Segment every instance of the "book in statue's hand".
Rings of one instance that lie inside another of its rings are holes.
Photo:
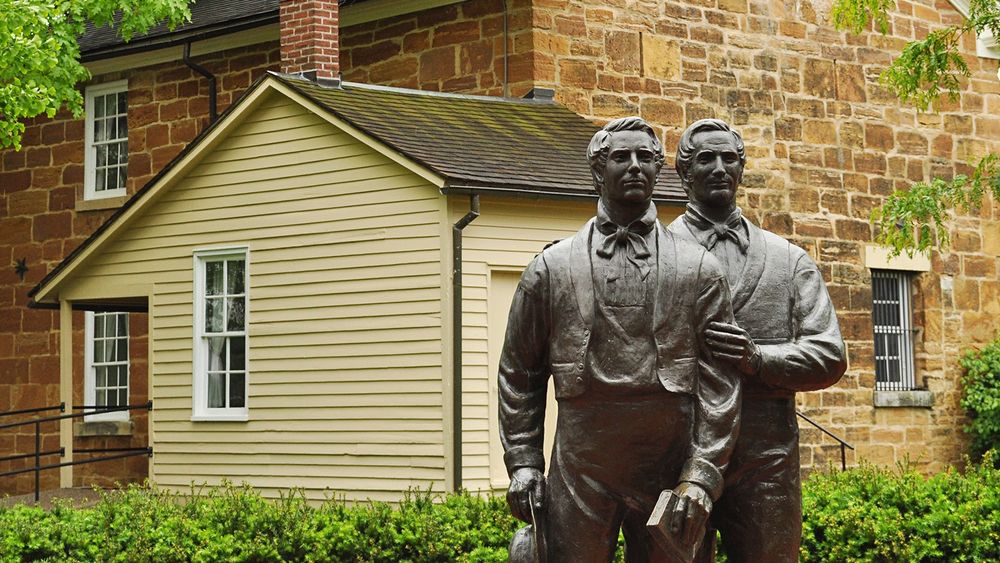
[[[704,536],[708,514],[700,504],[683,499],[670,489],[662,491],[647,522],[647,530],[661,548],[678,561],[690,562],[694,560]],[[679,502],[687,505],[684,516],[674,514]]]

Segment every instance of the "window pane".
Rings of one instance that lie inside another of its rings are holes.
[[[127,118],[123,116],[116,119],[117,126],[116,138],[120,139],[127,138],[128,136]]]
[[[103,167],[107,166],[108,160],[108,145],[100,145],[96,147],[97,157],[97,167]]]
[[[108,367],[100,366],[95,369],[96,377],[95,388],[102,388],[107,387],[108,371]]]
[[[102,96],[95,96],[93,99],[93,109],[95,118],[102,118],[105,114],[105,106],[104,101]]]
[[[104,361],[111,362],[120,361],[116,353],[115,339],[107,339],[103,341],[104,353]]]
[[[119,389],[117,392],[117,398],[115,406],[126,406],[128,403],[127,393],[127,389]]]
[[[106,105],[106,115],[112,115],[117,113],[117,98],[115,94],[109,94],[104,97]]]
[[[128,386],[128,365],[119,365],[118,368],[118,386],[124,388]]]
[[[104,119],[95,119],[94,124],[94,141],[99,142],[106,141],[108,136],[107,127],[107,121]],[[100,155],[100,148],[98,148],[99,153]]]
[[[245,261],[239,260],[231,260],[227,262],[228,271],[227,284],[227,294],[244,294]]]
[[[96,171],[95,182],[95,191],[103,191],[105,188],[105,169],[99,169]]]
[[[94,340],[94,356],[93,361],[96,363],[102,363],[106,361],[106,358],[104,340]]]
[[[107,390],[98,389],[96,393],[96,399],[95,406],[107,406]]]
[[[206,295],[220,295],[223,291],[223,274],[224,262],[206,262]]]
[[[243,408],[245,405],[245,373],[232,373],[230,376],[229,399],[229,406],[233,408]]]
[[[94,337],[99,338],[103,337],[105,333],[104,329],[105,323],[105,314],[95,313],[93,317],[94,327]]]
[[[245,321],[245,297],[238,297],[236,298],[229,298],[227,330],[232,331],[241,331],[244,329]]]
[[[208,353],[209,355],[207,365],[209,371],[223,371],[227,369],[226,360],[226,342],[227,338],[223,337],[208,338]]]
[[[117,345],[117,351],[116,355],[117,361],[125,362],[128,358],[128,342],[127,338],[120,338],[116,339]]]
[[[117,314],[117,336],[127,336],[128,332],[128,319],[129,317],[127,313]]]
[[[245,370],[245,337],[232,337],[229,339],[230,345],[229,369],[236,371],[241,371]]]
[[[206,321],[205,332],[221,332],[223,329],[223,306],[224,302],[222,298],[206,299]]]
[[[208,408],[225,408],[225,374],[221,373],[208,373]]]
[[[127,92],[119,92],[117,95],[117,103],[118,107],[116,112],[122,114],[127,114]]]

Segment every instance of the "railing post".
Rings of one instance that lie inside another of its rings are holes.
[[[40,499],[40,469],[41,465],[40,461],[41,453],[40,426],[40,422],[36,421],[34,425],[35,429],[35,460],[34,483],[34,498],[36,505]]]
[[[846,448],[845,444],[841,441],[840,447],[841,451],[842,471],[846,471]]]

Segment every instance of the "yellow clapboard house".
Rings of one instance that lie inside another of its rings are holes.
[[[147,311],[149,338],[151,480],[163,487],[185,489],[192,483],[247,482],[270,496],[297,486],[315,501],[333,495],[353,500],[395,500],[409,488],[492,490],[506,486],[496,421],[495,372],[510,300],[521,271],[546,244],[574,233],[594,212],[595,197],[584,151],[597,126],[547,99],[515,100],[413,91],[346,83],[322,85],[297,77],[271,73],[262,79],[32,290],[34,306],[60,308],[62,396],[69,404],[81,374],[72,372],[72,310]],[[684,198],[675,175],[664,170],[655,196],[663,222],[680,213]],[[72,432],[66,421],[60,432],[67,462],[72,460]],[[72,483],[73,466],[61,468],[63,487]]]

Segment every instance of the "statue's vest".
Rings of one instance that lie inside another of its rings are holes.
[[[657,220],[656,227],[657,260],[652,275],[656,275],[654,312],[650,327],[655,339],[657,353],[655,374],[637,374],[651,378],[656,377],[663,388],[670,392],[694,395],[698,380],[698,352],[694,329],[698,324],[695,312],[697,292],[689,289],[703,287],[708,280],[701,280],[701,265],[706,252],[701,246],[681,239],[667,232]],[[588,389],[591,380],[586,364],[594,316],[594,292],[590,251],[590,239],[594,230],[593,218],[576,235],[546,248],[541,257],[549,274],[550,308],[553,335],[549,349],[549,367],[555,383],[556,398],[563,399],[578,397]],[[576,315],[551,314],[555,311],[575,311]],[[689,291],[675,291],[679,287]]]

